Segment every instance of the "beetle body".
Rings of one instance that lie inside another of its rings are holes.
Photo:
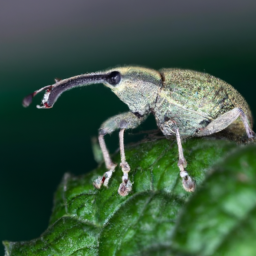
[[[208,74],[189,70],[171,69],[164,69],[160,71],[163,79],[163,86],[160,91],[157,100],[155,110],[155,116],[159,127],[164,127],[161,129],[166,136],[169,132],[165,130],[164,124],[166,118],[174,120],[179,128],[181,136],[201,136],[197,133],[218,117],[231,110],[237,107],[242,109],[249,119],[250,126],[252,129],[252,116],[248,105],[242,96],[230,85],[219,79]],[[240,118],[231,125],[233,126],[228,128],[233,132],[244,134],[245,132],[244,126]]]
[[[238,136],[242,136],[245,134],[250,138],[254,137],[254,133],[252,130],[252,116],[248,105],[244,99],[232,86],[221,80],[208,74],[190,70],[172,69],[164,69],[157,71],[148,68],[128,66],[113,69],[102,72],[93,73],[81,75],[58,81],[52,85],[46,86],[36,91],[24,98],[23,105],[28,106],[36,94],[44,90],[46,91],[43,98],[42,103],[38,108],[51,108],[61,94],[65,91],[75,87],[98,83],[102,83],[111,89],[122,101],[128,105],[130,111],[110,118],[102,124],[99,133],[99,142],[108,171],[94,182],[95,188],[100,188],[102,184],[107,186],[110,178],[115,169],[116,165],[112,162],[104,141],[104,135],[112,133],[115,130],[120,129],[119,135],[120,141],[121,165],[123,173],[122,182],[118,190],[120,195],[125,196],[131,191],[132,184],[127,176],[130,169],[129,165],[126,161],[125,157],[123,140],[124,130],[136,128],[145,120],[150,113],[154,114],[158,126],[166,137],[175,135],[177,139],[179,157],[178,166],[180,170],[183,186],[188,191],[193,191],[195,187],[195,183],[186,170],[187,163],[184,156],[181,141],[181,137],[206,136],[227,129],[232,133]]]

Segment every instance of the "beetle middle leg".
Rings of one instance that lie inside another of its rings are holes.
[[[187,162],[184,156],[181,141],[179,130],[177,127],[175,128],[177,143],[178,147],[179,157],[178,166],[180,170],[180,176],[182,179],[183,188],[187,191],[189,192],[193,192],[195,189],[195,185],[196,187],[194,180],[193,180],[185,169],[187,166]]]
[[[119,135],[120,147],[121,161],[120,165],[122,169],[123,173],[122,182],[119,187],[118,192],[121,196],[126,196],[131,191],[132,185],[128,177],[128,172],[130,171],[130,167],[125,158],[124,143],[124,133],[125,129],[133,129],[139,126],[147,117],[147,115],[142,117],[138,117],[131,112],[125,112],[127,113],[120,114],[108,119],[108,120],[103,123],[99,131],[99,142],[103,155],[106,167],[108,170],[102,177],[98,177],[93,183],[96,188],[100,188],[103,183],[104,186],[108,186],[108,183],[114,171],[116,166],[111,159],[104,140],[104,135],[109,134],[118,129],[120,129]]]

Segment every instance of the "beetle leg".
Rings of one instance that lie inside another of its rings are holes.
[[[183,153],[183,149],[182,147],[181,140],[178,127],[177,129],[176,127],[176,136],[178,147],[179,157],[178,166],[180,170],[180,177],[182,178],[182,182],[183,186],[186,191],[191,192],[195,190],[195,185],[196,187],[194,180],[193,180],[185,169],[187,167],[187,163]]]
[[[116,166],[111,159],[104,140],[104,135],[109,134],[118,129],[121,129],[119,133],[120,144],[121,162],[120,166],[121,166],[123,172],[122,183],[121,183],[118,191],[121,196],[126,196],[131,190],[132,184],[128,178],[128,172],[131,170],[125,158],[124,147],[124,129],[133,129],[140,125],[147,117],[148,115],[142,117],[138,117],[131,112],[125,112],[127,113],[120,114],[113,117],[104,122],[101,127],[99,133],[99,142],[103,155],[106,167],[108,171],[104,173],[102,177],[98,177],[93,183],[95,187],[99,189],[103,185],[107,187],[110,179],[114,171]]]
[[[126,196],[132,189],[132,184],[128,177],[128,172],[130,171],[130,167],[128,163],[126,161],[124,147],[124,133],[125,129],[121,129],[119,133],[120,149],[121,161],[120,165],[123,171],[122,182],[119,187],[118,192],[121,196]]]
[[[100,188],[102,184],[107,187],[108,185],[108,183],[115,169],[116,165],[116,164],[113,163],[111,159],[105,143],[104,138],[104,134],[100,134],[98,138],[101,149],[105,163],[106,167],[108,170],[109,171],[105,172],[103,176],[96,179],[93,184],[95,187],[99,189]]]
[[[252,138],[256,135],[255,134],[250,127],[250,125],[247,117],[243,110],[240,108],[235,108],[231,110],[220,116],[213,121],[207,126],[204,129],[200,130],[197,136],[204,136],[219,132],[220,131],[224,130],[226,128],[232,123],[240,116],[245,128],[248,138]]]

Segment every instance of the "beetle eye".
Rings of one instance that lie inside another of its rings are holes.
[[[106,80],[110,85],[116,85],[120,82],[121,78],[121,74],[117,71],[115,71],[111,72],[111,73],[107,75]]]

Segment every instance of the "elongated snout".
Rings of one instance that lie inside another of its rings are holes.
[[[111,85],[114,85],[120,82],[121,76],[118,71],[113,71],[111,72],[103,72],[93,73],[76,76],[62,80],[58,81],[54,84],[43,87],[36,91],[35,91],[24,98],[22,103],[24,107],[28,107],[32,101],[34,96],[35,96],[42,91],[46,91],[42,100],[42,104],[37,106],[37,108],[51,108],[57,100],[62,93],[73,88],[94,84],[103,83],[107,83]]]

